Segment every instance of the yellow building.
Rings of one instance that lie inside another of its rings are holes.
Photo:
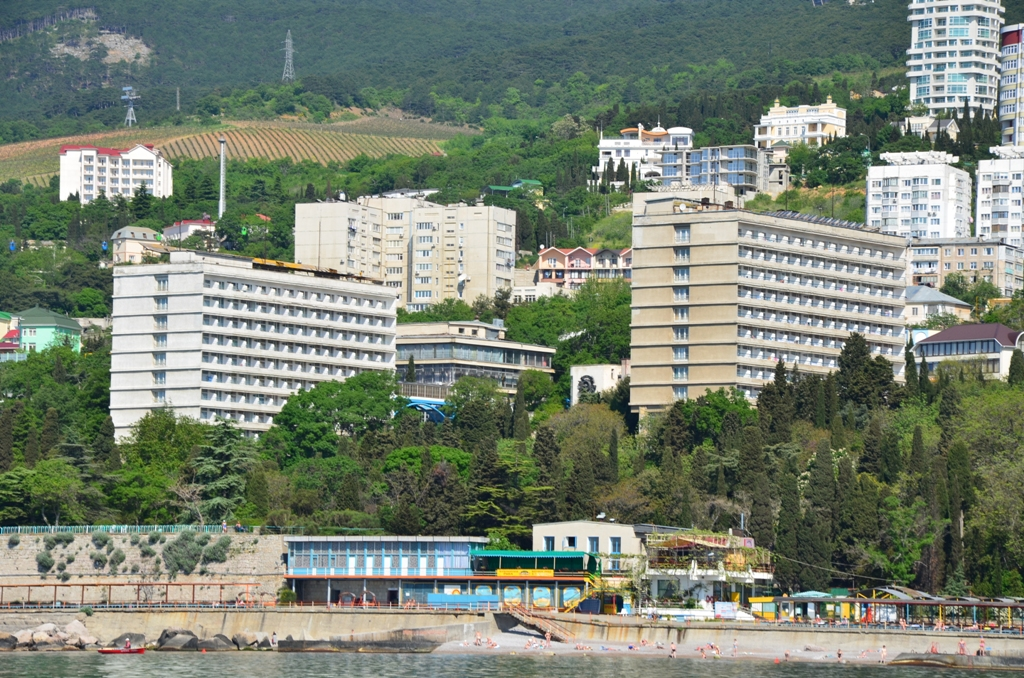
[[[803,105],[795,107],[784,107],[777,98],[773,106],[761,119],[759,124],[755,129],[754,141],[758,148],[774,152],[777,160],[783,159],[788,152],[789,148],[800,143],[812,146],[824,145],[832,137],[842,137],[846,135],[846,110],[837,106],[829,96],[823,105]]]

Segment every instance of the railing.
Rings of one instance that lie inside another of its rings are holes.
[[[223,531],[223,526],[219,524],[199,525],[72,525],[50,526],[0,526],[0,535],[7,534],[47,534],[58,533],[89,534],[93,532],[103,532],[113,534],[142,534],[154,532],[169,533],[194,532],[218,533]],[[305,528],[301,526],[247,526],[243,529],[248,533],[267,534],[304,534]],[[228,532],[235,532],[235,528],[229,525]]]
[[[438,400],[447,400],[450,387],[445,385],[439,385],[403,382],[400,384],[401,394],[406,397],[428,398]]]

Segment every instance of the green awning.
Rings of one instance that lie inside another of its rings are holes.
[[[471,557],[491,557],[514,558],[532,559],[541,558],[565,559],[572,558],[582,558],[585,554],[584,552],[566,551],[521,551],[499,550],[477,550],[475,549],[470,551]]]

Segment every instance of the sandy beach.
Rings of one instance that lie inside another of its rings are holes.
[[[544,638],[538,633],[518,627],[507,632],[494,634],[481,639],[482,645],[477,647],[473,641],[454,641],[446,643],[435,650],[435,654],[486,654],[568,656],[602,655],[629,656],[645,659],[669,659],[669,646],[641,645],[625,643],[581,641],[582,649],[578,649],[575,644],[552,641],[550,648],[544,647]],[[720,647],[718,653],[709,646],[710,638],[702,643],[704,648],[703,661],[729,661],[797,662],[868,664],[879,664],[881,650],[852,652],[843,651],[841,660],[838,654],[842,648],[831,648],[819,646],[806,646],[787,648],[745,647],[739,644],[734,655],[732,646]],[[684,646],[677,646],[677,658],[702,660],[702,655],[698,643],[691,642]],[[894,658],[890,651],[886,660]],[[489,639],[491,646],[486,645]]]

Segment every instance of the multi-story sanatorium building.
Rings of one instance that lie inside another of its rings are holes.
[[[971,176],[965,171],[951,166],[959,158],[943,152],[928,151],[904,153],[883,153],[880,158],[888,164],[870,167],[867,174],[866,211],[868,225],[885,233],[904,237],[939,238],[965,237],[970,235],[971,197]]]
[[[825,104],[790,107],[782,106],[777,98],[767,114],[762,116],[758,125],[755,129],[754,142],[758,148],[773,153],[776,160],[784,161],[789,148],[797,144],[802,143],[812,147],[824,145],[831,139],[846,136],[846,110],[837,106],[829,95]]]
[[[954,109],[962,109],[965,103],[971,108],[991,113],[996,108],[999,83],[999,34],[1004,21],[1004,10],[999,0],[977,0],[967,5],[957,0],[910,0],[908,20],[913,28],[907,63],[911,105],[925,105],[931,114]]]
[[[110,197],[122,196],[130,199],[137,187],[142,186],[156,198],[170,197],[173,192],[172,167],[162,153],[151,144],[139,144],[130,149],[117,149],[88,146],[65,145],[60,148],[60,200],[66,200],[76,194],[82,204],[89,203],[102,193]]]
[[[1024,192],[1024,146],[998,146],[989,148],[996,158],[978,161],[977,184],[976,232],[978,236],[1002,241],[1019,248],[1022,244],[1022,201]]]
[[[232,420],[249,436],[266,431],[290,394],[327,380],[342,380],[364,370],[390,370],[395,368],[396,301],[393,289],[300,265],[206,253],[182,251],[170,253],[170,263],[114,267],[114,279],[110,409],[118,437],[124,436],[138,419],[160,407],[210,423],[219,417]]]
[[[470,303],[481,295],[493,297],[499,289],[512,287],[514,277],[516,216],[514,211],[497,207],[477,205],[438,205],[419,198],[382,198],[361,198],[356,201],[296,204],[295,249],[296,261],[319,268],[381,280],[398,294],[400,305],[411,311],[422,310],[449,297]]]
[[[999,80],[999,117],[1002,137],[1001,144],[1010,146],[1024,145],[1024,57],[1021,53],[1022,39],[1024,35],[1024,24],[1015,24],[1002,27],[1000,33]]]
[[[907,285],[921,285],[939,288],[943,286],[947,276],[953,273],[962,274],[969,284],[981,281],[992,283],[1007,297],[1024,288],[1024,249],[1000,241],[977,238],[955,238],[951,239],[932,239],[915,241],[910,248],[910,269],[912,278]]]
[[[741,196],[753,197],[757,193],[767,193],[774,197],[789,188],[789,168],[785,162],[774,162],[774,152],[763,150],[751,144],[707,147],[691,151],[687,155],[687,179],[691,185],[729,185]],[[672,183],[666,178],[662,183],[668,187]]]
[[[897,379],[902,379],[905,336],[903,312],[907,272],[905,239],[876,232],[859,224],[786,213],[760,214],[692,202],[670,193],[635,194],[633,205],[633,277],[631,379],[631,408],[640,413],[667,408],[675,400],[703,395],[706,389],[737,388],[755,399],[780,359],[804,372],[825,374],[837,368],[837,357],[851,332],[863,333],[873,353],[892,360]]]

